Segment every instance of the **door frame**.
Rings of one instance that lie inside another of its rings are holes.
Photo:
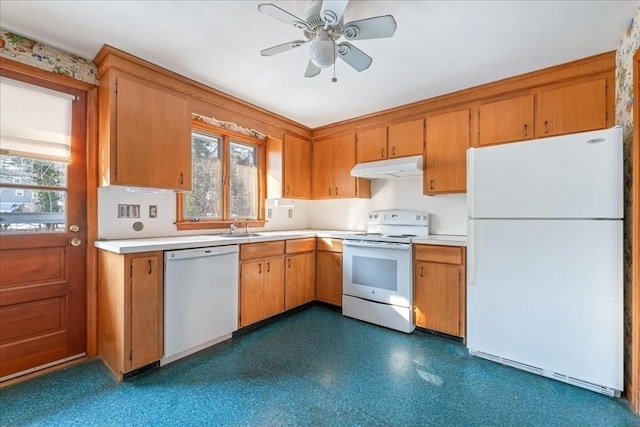
[[[98,155],[98,87],[95,85],[14,61],[6,58],[0,58],[0,75],[7,71],[19,74],[27,78],[35,78],[62,85],[85,92],[86,96],[86,178],[86,284],[86,357],[61,365],[55,366],[4,382],[2,386],[8,385],[58,369],[62,366],[73,364],[97,355],[97,250],[93,244],[97,237],[97,189],[98,179],[97,175]]]

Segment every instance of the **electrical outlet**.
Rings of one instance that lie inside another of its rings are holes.
[[[293,209],[288,209],[288,218],[293,218]]]
[[[273,217],[273,211],[270,207],[268,210],[267,208],[267,218],[270,219]]]
[[[157,218],[157,205],[149,205],[149,218]]]

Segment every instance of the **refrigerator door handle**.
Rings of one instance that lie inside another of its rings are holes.
[[[474,166],[474,148],[469,148],[467,151],[466,161],[467,161],[466,181],[467,189],[467,218],[474,218],[474,190],[473,184]]]
[[[467,220],[467,245],[468,249],[467,254],[467,282],[468,286],[475,286],[476,276],[475,254],[473,222],[472,220]]]

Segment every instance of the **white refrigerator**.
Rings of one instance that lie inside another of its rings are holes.
[[[467,155],[468,175],[467,344],[470,354],[522,369],[612,396],[619,396],[623,388],[623,235],[622,128],[615,127],[610,129],[494,146],[469,149]]]

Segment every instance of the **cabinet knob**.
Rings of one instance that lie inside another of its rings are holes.
[[[392,149],[392,156],[395,156],[396,154],[395,146],[393,146]]]
[[[81,229],[80,228],[78,225],[74,224],[73,224],[69,226],[69,231],[76,233],[77,232]]]
[[[69,245],[76,247],[80,246],[82,243],[81,239],[75,237],[70,239],[69,238],[68,244],[69,242]]]

